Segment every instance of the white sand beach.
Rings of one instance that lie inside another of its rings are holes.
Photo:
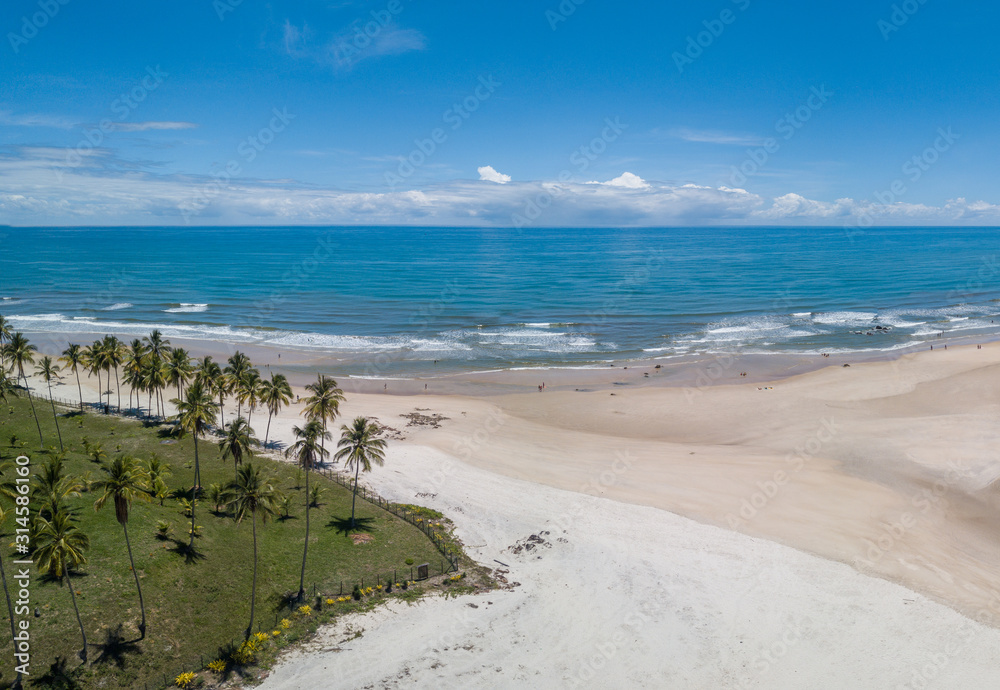
[[[566,372],[546,390],[493,396],[349,394],[341,416],[373,415],[405,437],[390,442],[387,463],[364,480],[389,499],[428,505],[449,514],[470,554],[518,585],[478,596],[397,604],[340,621],[279,662],[262,688],[449,687],[858,688],[993,687],[1000,676],[1000,558],[997,547],[996,420],[1000,415],[1000,345],[912,353],[892,361],[836,366],[767,383],[746,381],[726,361],[703,362],[703,386],[667,386],[651,366],[633,366],[614,380]],[[299,411],[294,405],[272,423],[271,437],[288,442]],[[409,427],[400,415],[416,411],[444,416],[438,427]],[[56,395],[75,398],[75,384],[66,378]],[[532,534],[544,542],[514,553]],[[262,433],[265,415],[256,413],[253,425]]]

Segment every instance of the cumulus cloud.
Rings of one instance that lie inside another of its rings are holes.
[[[120,160],[105,149],[93,150],[76,165],[67,165],[67,149],[55,147],[10,147],[0,150],[0,224],[23,225],[147,225],[332,224],[445,226],[449,225],[520,226],[819,225],[862,227],[874,225],[963,224],[1000,224],[1000,204],[956,198],[939,207],[899,203],[887,205],[849,199],[822,201],[791,193],[769,199],[743,189],[646,181],[628,172],[604,183],[552,181],[512,181],[486,185],[480,180],[461,180],[392,191],[357,191],[318,187],[287,180],[233,178],[225,182],[208,175],[167,174]],[[507,177],[484,165],[481,177],[489,180],[487,168],[501,178]]]
[[[482,166],[477,169],[481,181],[485,181],[494,182],[500,184],[505,184],[510,182],[512,178],[508,175],[500,173],[491,166]]]

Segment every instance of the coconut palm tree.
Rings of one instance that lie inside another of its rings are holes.
[[[2,556],[0,556],[0,577],[2,577],[2,584],[5,595],[12,638],[12,642],[15,646],[15,654],[16,652],[16,643],[13,642],[16,635],[14,620],[14,613],[11,599],[4,568],[2,561]],[[1,529],[9,513],[4,511],[2,505],[0,505],[0,527]],[[18,670],[13,687],[20,687],[21,679],[21,674]],[[15,659],[14,668],[18,667],[18,660]]]
[[[63,351],[61,359],[75,375],[78,385],[78,390],[80,401],[80,409],[83,413],[82,388],[79,375],[79,369],[81,366],[85,367],[85,358],[83,348],[78,344],[71,344]]]
[[[140,339],[133,339],[129,344],[126,355],[125,368],[125,380],[130,386],[130,396],[129,400],[131,408],[133,394],[142,390],[141,383],[142,360],[147,353],[147,349]],[[136,407],[139,407],[139,398],[136,394]]]
[[[109,335],[104,338],[102,343],[105,355],[105,360],[110,378],[110,369],[114,368],[116,380],[117,402],[117,409],[121,412],[120,387],[119,368],[127,359],[128,351],[125,345],[115,336]],[[109,391],[110,389],[110,380],[109,382]]]
[[[165,479],[173,474],[170,465],[164,462],[154,453],[147,462],[146,470],[148,478],[149,490],[152,496],[158,498],[162,507],[163,500],[169,493],[169,489],[166,483]]]
[[[151,354],[157,359],[161,361],[165,359],[170,349],[170,341],[163,338],[161,333],[158,329],[154,329],[149,336],[143,338],[143,343]]]
[[[284,375],[272,373],[269,381],[262,381],[260,387],[260,402],[266,406],[269,412],[264,444],[266,449],[269,436],[269,428],[273,416],[279,413],[280,409],[291,403],[292,390],[289,383]]]
[[[55,365],[51,357],[46,355],[42,358],[40,362],[36,367],[36,373],[41,375],[43,379],[47,384],[51,407],[59,441],[60,451],[64,451],[58,420],[52,395],[52,388],[51,383],[53,378],[58,378],[59,367]]]
[[[35,548],[33,558],[42,574],[49,574],[55,578],[66,578],[84,645],[79,655],[85,665],[87,661],[87,639],[75,597],[74,588],[69,574],[70,568],[78,568],[87,563],[85,553],[89,545],[89,538],[76,525],[76,520],[66,510],[59,510],[49,519],[39,516],[35,519],[38,527],[33,543]]]
[[[105,391],[104,386],[101,382],[101,372],[106,368],[106,353],[103,341],[95,341],[90,346],[85,349],[86,364],[91,374],[96,374],[98,381],[99,397],[99,401],[105,408],[105,415],[109,412],[108,407],[104,400]]]
[[[386,440],[377,437],[380,431],[377,425],[364,417],[357,417],[351,426],[341,426],[342,436],[338,444],[339,449],[335,455],[335,460],[344,460],[348,470],[353,467],[356,473],[353,490],[352,505],[351,528],[355,527],[355,506],[359,471],[371,472],[371,462],[380,466],[384,465],[384,450],[386,446]]]
[[[246,404],[248,408],[248,413],[247,422],[249,425],[253,413],[259,401],[259,396],[261,379],[259,371],[255,368],[251,367],[245,371],[237,386],[237,396],[240,404]]]
[[[325,460],[328,453],[323,446],[323,442],[329,435],[318,420],[307,421],[303,428],[294,427],[293,431],[298,441],[286,451],[286,456],[294,455],[299,466],[305,469],[306,477],[306,533],[304,545],[302,566],[300,578],[300,589],[297,596],[300,601],[304,598],[304,577],[309,541],[309,486],[310,470]]]
[[[148,395],[156,397],[158,415],[162,418],[164,409],[161,399],[161,391],[167,386],[167,380],[162,361],[156,357],[150,352],[143,360],[141,377],[142,383]],[[152,401],[150,396],[148,403],[150,407],[150,413],[152,408]]]
[[[306,386],[306,389],[313,394],[305,400],[306,404],[304,413],[308,419],[315,419],[321,421],[325,432],[328,428],[328,423],[334,421],[339,415],[339,404],[344,401],[344,396],[342,391],[337,385],[335,380],[320,373],[315,382]]]
[[[185,399],[176,399],[171,401],[177,408],[176,422],[183,431],[190,432],[194,436],[195,458],[195,465],[194,484],[192,490],[192,507],[191,514],[192,522],[189,549],[193,549],[193,544],[195,532],[195,512],[194,507],[200,486],[200,467],[198,453],[198,437],[206,432],[209,426],[215,423],[216,419],[215,403],[201,385],[194,384],[187,389]]]
[[[141,587],[135,566],[127,528],[131,503],[137,500],[148,501],[149,497],[146,491],[148,477],[140,464],[135,458],[126,455],[118,457],[108,465],[102,468],[107,476],[96,482],[91,489],[101,495],[94,504],[95,511],[101,510],[110,498],[114,502],[116,518],[123,530],[131,567],[134,576],[138,594],[141,612],[141,621],[139,625],[140,639],[145,639],[146,618]]]
[[[18,378],[23,380],[25,388],[28,392],[28,396],[40,441],[40,449],[44,449],[44,442],[37,414],[24,371],[25,364],[34,364],[34,355],[37,351],[37,347],[31,344],[21,332],[17,332],[9,337],[9,341],[5,347],[7,355],[11,362],[11,366],[17,369]]]
[[[0,402],[7,402],[8,396],[13,397],[18,397],[14,383],[10,380],[4,371],[0,370]]]
[[[239,465],[243,462],[244,458],[252,458],[252,445],[257,441],[248,422],[241,417],[238,418],[225,427],[225,435],[218,443],[224,462],[231,454],[234,462],[234,472],[238,470]]]
[[[4,316],[0,315],[0,371],[6,371],[5,365],[6,355],[4,348],[5,341],[9,341],[13,334],[9,321]]]
[[[225,384],[229,392],[233,393],[237,393],[247,371],[252,367],[249,358],[243,353],[237,351],[227,359],[228,363],[224,370]],[[241,402],[238,398],[238,408],[237,415],[241,416]]]
[[[177,387],[177,397],[182,399],[183,395],[182,387],[191,380],[194,374],[194,370],[190,361],[190,356],[187,351],[182,348],[177,348],[170,351],[169,355],[164,362],[166,378],[167,382]]]
[[[273,479],[263,473],[249,462],[238,471],[236,479],[228,485],[224,493],[224,499],[234,514],[235,521],[239,524],[249,512],[251,516],[253,529],[254,563],[251,597],[251,607],[250,620],[245,633],[245,639],[249,639],[254,623],[258,557],[256,519],[259,514],[264,524],[269,517],[278,515],[281,496],[279,491],[275,489]]]
[[[84,488],[84,482],[79,478],[73,475],[66,475],[64,471],[63,457],[57,456],[51,458],[41,467],[41,471],[36,473],[32,476],[33,484],[31,496],[31,503],[39,516],[51,518],[64,509],[64,502],[68,499],[78,497]]]

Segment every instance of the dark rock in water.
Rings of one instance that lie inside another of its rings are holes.
[[[845,368],[849,368],[850,366],[850,364],[844,364],[843,367]]]

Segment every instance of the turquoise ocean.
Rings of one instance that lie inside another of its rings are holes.
[[[399,374],[547,366],[585,367],[638,359],[673,358],[704,353],[889,353],[951,339],[986,341],[1000,333],[1000,229],[906,228],[847,230],[842,228],[480,229],[390,227],[246,228],[0,228],[0,312],[19,330],[38,333],[112,333],[124,338],[142,336],[157,327],[170,337],[308,350],[358,360],[378,356]]]

